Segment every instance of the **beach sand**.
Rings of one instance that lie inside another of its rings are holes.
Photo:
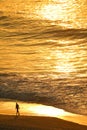
[[[0,104],[0,130],[87,130],[87,118],[86,116],[71,114],[73,113],[69,113],[63,110],[54,108],[55,107],[46,106],[39,104],[34,104],[19,102],[20,106],[20,116],[18,117],[16,117],[15,112],[16,114],[15,107],[15,101],[2,101],[1,99]],[[54,117],[51,117],[49,116],[53,116]],[[58,113],[58,117],[57,115]]]
[[[21,116],[17,117],[14,115],[0,115],[0,130],[87,130],[87,126],[81,125],[67,121],[53,117],[49,117],[37,116]]]

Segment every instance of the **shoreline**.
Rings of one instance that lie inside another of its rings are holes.
[[[29,103],[19,102],[18,100],[18,102],[20,106],[20,115],[23,116],[30,117],[28,116],[33,116],[42,117],[40,116],[47,117],[55,118],[53,117],[67,121],[69,121],[73,123],[76,123],[80,125],[84,125],[87,126],[87,116],[75,114],[73,113],[67,112],[61,109],[55,108],[51,106],[47,106],[40,104],[33,103]],[[11,100],[7,100],[3,99],[5,100],[0,100],[0,107],[1,105],[0,110],[0,114],[4,116],[6,115],[9,116],[15,116],[16,111],[15,108],[15,101]]]

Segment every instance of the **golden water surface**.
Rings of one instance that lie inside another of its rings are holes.
[[[52,72],[52,74],[56,72],[59,76],[70,77],[72,76],[87,77],[87,45],[86,43],[87,39],[86,37],[87,33],[86,28],[87,30],[87,1],[85,0],[44,0],[34,1],[28,0],[22,1],[24,0],[14,0],[16,1],[8,0],[3,0],[5,1],[0,1],[0,9],[2,17],[0,27],[1,28],[0,35],[1,39],[0,40],[0,71],[3,72],[48,72],[46,73]],[[7,19],[5,19],[5,16],[7,16]],[[57,75],[53,75],[54,78]]]

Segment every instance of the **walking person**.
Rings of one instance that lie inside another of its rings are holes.
[[[19,116],[20,115],[19,108],[20,110],[19,105],[16,101],[16,116]]]

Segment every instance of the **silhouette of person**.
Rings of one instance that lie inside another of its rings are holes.
[[[19,109],[19,105],[16,101],[16,116],[19,116],[20,114]]]

